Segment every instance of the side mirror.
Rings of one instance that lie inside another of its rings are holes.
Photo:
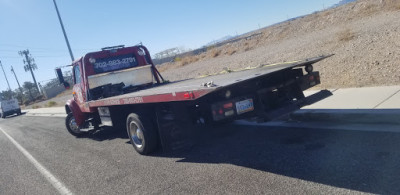
[[[66,89],[69,89],[70,88],[70,84],[64,80],[63,74],[61,70],[61,68],[56,68],[55,71],[56,69],[56,74],[58,79],[61,85],[62,83]]]
[[[70,84],[69,83],[64,81],[64,83],[63,84],[66,89],[69,89],[70,88]]]
[[[61,70],[61,68],[56,68],[55,71],[56,69],[56,74],[58,79],[61,85],[62,84],[65,82],[64,79],[63,74]]]

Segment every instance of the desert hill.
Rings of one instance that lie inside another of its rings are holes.
[[[356,87],[391,85],[400,85],[400,0],[359,0],[341,6],[315,13],[278,24],[249,33],[243,36],[255,35],[245,39],[220,46],[207,48],[207,52],[196,55],[189,55],[177,59],[173,62],[161,64],[159,67],[165,77],[169,80],[177,80],[213,74],[228,69],[237,69],[264,64],[295,60],[327,54],[334,54],[336,55],[315,65],[315,69],[320,71],[322,81],[321,88]]]

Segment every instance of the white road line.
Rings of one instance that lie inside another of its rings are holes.
[[[16,141],[8,134],[2,129],[0,127],[0,131],[2,131],[5,136],[14,144],[17,148],[37,169],[47,180],[60,194],[65,195],[72,195],[73,193],[60,181],[49,171],[42,165],[25,149]]]

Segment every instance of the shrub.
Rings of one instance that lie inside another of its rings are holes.
[[[54,101],[50,101],[47,103],[47,107],[52,107],[58,104]]]
[[[26,106],[27,106],[32,102],[30,100],[26,100],[22,103]]]
[[[188,64],[193,63],[199,60],[199,57],[197,56],[186,56],[180,61],[179,66],[184,66]]]
[[[216,58],[214,57],[218,57],[221,53],[221,50],[219,49],[213,49],[211,52],[211,57]]]
[[[228,49],[227,50],[225,53],[225,54],[230,55],[232,55],[238,51],[234,48],[231,47]]]

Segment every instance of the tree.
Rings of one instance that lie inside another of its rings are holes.
[[[38,86],[33,83],[28,81],[27,81],[23,83],[23,87],[26,94],[27,93],[29,96],[31,101],[32,101],[36,98],[34,98],[39,92],[36,87]]]
[[[22,86],[20,89],[16,89],[12,92],[16,95],[14,97],[18,99],[19,103],[22,104],[24,100],[23,92],[22,91]]]
[[[8,100],[11,99],[15,95],[13,91],[9,90],[4,91],[0,92],[0,99],[4,100]]]

